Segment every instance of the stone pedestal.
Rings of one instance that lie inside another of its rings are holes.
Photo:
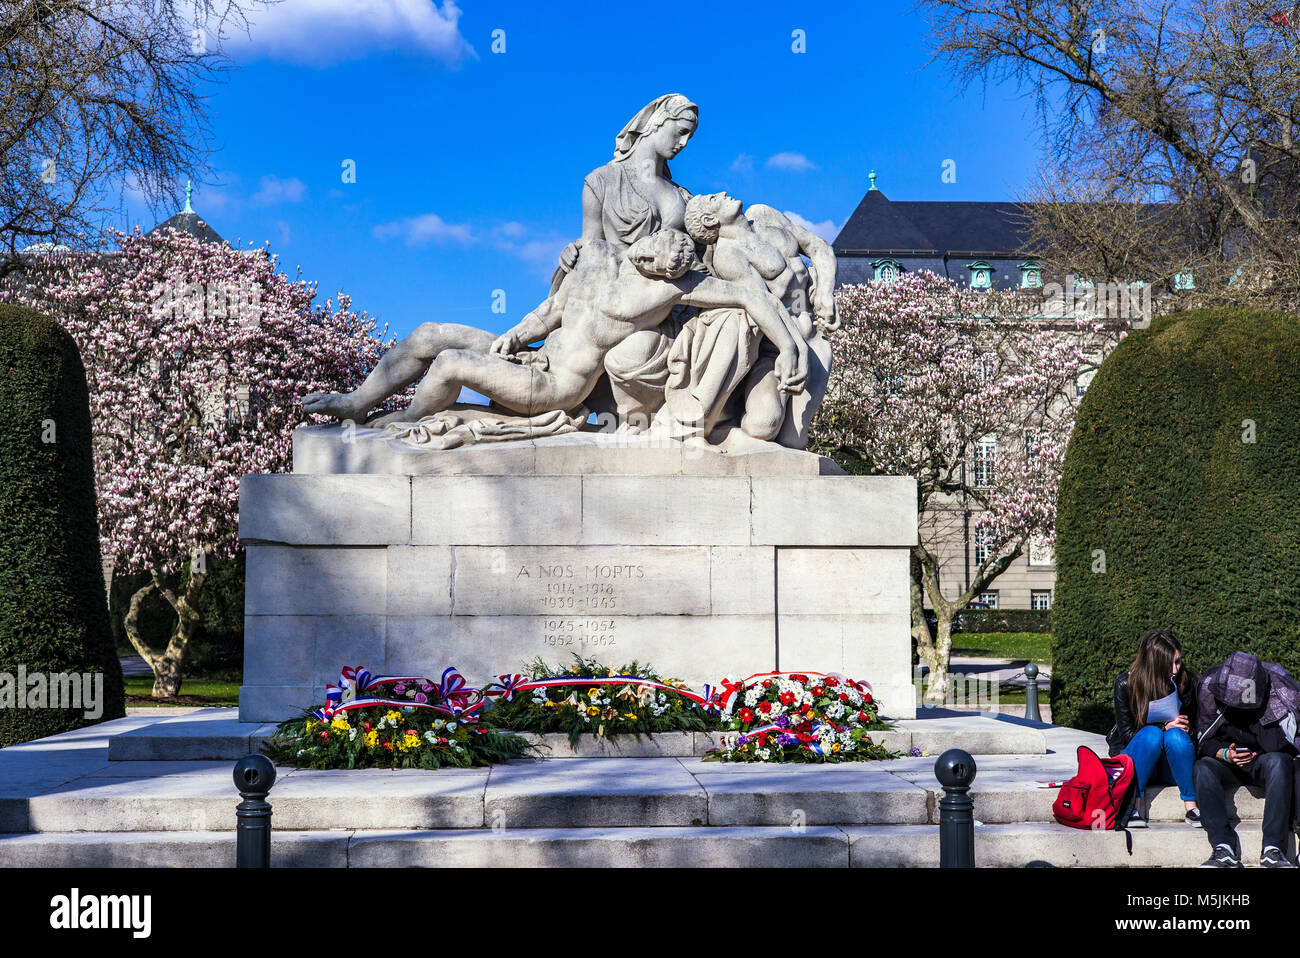
[[[578,435],[449,451],[412,451],[388,442],[377,431],[314,427],[296,432],[294,474],[246,476],[241,487],[240,534],[247,548],[245,676],[240,698],[240,721],[277,721],[322,701],[324,688],[344,665],[363,665],[373,672],[436,675],[453,665],[477,685],[539,657],[554,665],[580,652],[614,667],[636,660],[694,686],[772,669],[834,671],[870,681],[886,715],[903,718],[915,715],[910,656],[908,548],[917,541],[915,485],[911,478],[844,477],[827,459],[786,449],[736,455],[613,436]]]

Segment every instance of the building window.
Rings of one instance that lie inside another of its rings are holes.
[[[992,268],[987,262],[977,261],[967,266],[971,273],[970,282],[972,289],[985,290],[992,288],[993,273]]]
[[[982,354],[976,358],[974,365],[976,375],[980,383],[988,383],[993,379],[997,371],[998,357],[996,353],[990,351]]]
[[[990,556],[992,544],[991,537],[985,529],[977,529],[975,534],[974,551],[974,558],[977,566],[983,566]]]
[[[1193,273],[1189,271],[1185,272],[1176,273],[1173,278],[1173,285],[1176,290],[1185,291],[1195,290]]]
[[[890,284],[896,281],[901,273],[901,266],[898,261],[891,258],[881,258],[873,262],[874,279]]]
[[[986,487],[992,484],[994,473],[994,466],[997,454],[997,437],[987,437],[976,444],[973,466],[973,479],[975,487]]]
[[[989,609],[995,610],[999,608],[999,592],[995,590],[984,592],[979,594],[976,601],[983,604]]]
[[[1051,590],[1031,590],[1031,609],[1038,611],[1045,611],[1051,609]]]
[[[1021,288],[1041,288],[1042,284],[1041,271],[1041,264],[1036,261],[1026,261],[1018,265],[1021,272]]]
[[[1037,433],[1026,433],[1024,437],[1026,462],[1036,460],[1041,440]]]

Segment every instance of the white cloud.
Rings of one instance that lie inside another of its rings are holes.
[[[731,164],[730,168],[733,172],[744,173],[752,173],[754,168],[753,162],[755,157],[741,152]]]
[[[829,243],[833,242],[841,227],[837,226],[831,219],[819,223],[815,223],[792,211],[787,210],[782,213],[793,222],[823,239]]]
[[[424,245],[430,242],[452,242],[462,245],[469,245],[475,242],[476,238],[468,225],[448,223],[436,214],[429,213],[419,216],[376,226],[372,232],[375,237],[382,240],[394,237],[403,237],[408,246]]]
[[[819,168],[807,158],[804,154],[792,152],[782,152],[773,155],[766,160],[766,167],[794,172],[805,172]]]
[[[289,244],[291,239],[291,233],[290,228],[287,222],[283,220],[277,220],[276,227],[279,233],[279,245],[283,246]]]
[[[501,234],[512,239],[522,238],[527,232],[527,228],[522,224],[515,221],[509,221],[501,225],[500,230]]]
[[[290,203],[300,202],[304,198],[306,191],[306,185],[296,178],[281,179],[274,175],[262,176],[259,182],[259,191],[252,196],[253,202],[261,204]]]
[[[285,0],[270,7],[249,12],[249,35],[238,32],[226,38],[224,49],[236,58],[268,59],[318,67],[361,58],[376,52],[398,52],[422,55],[453,67],[478,56],[459,31],[460,10],[453,0],[445,0],[440,6],[437,0]]]

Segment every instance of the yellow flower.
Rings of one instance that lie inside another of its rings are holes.
[[[334,719],[331,723],[331,728],[340,731],[348,731],[351,727],[346,718],[340,716]]]
[[[624,713],[624,715],[627,719],[635,721],[639,717],[634,713]]]
[[[549,700],[543,703],[543,707],[549,708],[553,708],[557,707],[557,703]]]
[[[587,715],[593,717],[600,715],[600,708],[596,706],[589,706],[586,710]]]
[[[305,730],[308,732],[312,731],[319,723],[311,718],[306,720]]]
[[[834,753],[841,751],[842,747],[840,743],[835,743],[832,747],[831,751]]]
[[[600,691],[598,687],[594,687],[588,692],[588,697],[593,700],[598,699],[600,695]]]
[[[385,719],[390,722],[398,722],[401,718],[401,714],[394,710],[390,710],[385,714]]]
[[[364,739],[365,745],[372,748],[377,745],[378,737],[378,733],[372,730],[365,735]]]

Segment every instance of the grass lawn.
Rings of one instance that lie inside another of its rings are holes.
[[[184,678],[182,682],[180,695],[172,699],[156,700],[151,697],[153,675],[126,677],[125,686],[128,706],[237,706],[240,683],[234,682]]]
[[[1032,662],[1041,665],[1050,664],[1051,633],[959,633],[952,636],[952,654],[958,655]]]

